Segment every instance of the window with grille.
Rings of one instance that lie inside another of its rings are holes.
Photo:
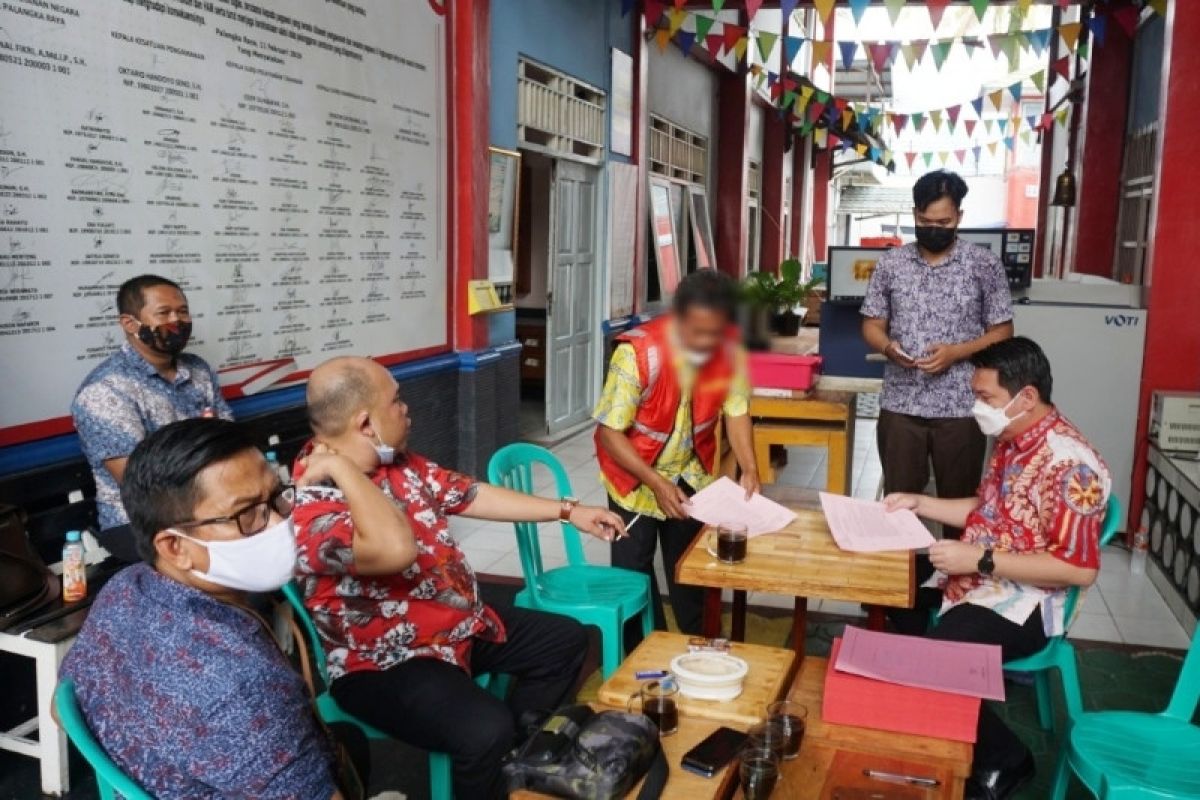
[[[761,183],[761,167],[759,162],[750,159],[748,168],[746,192],[749,199],[759,199]]]
[[[692,132],[654,114],[650,114],[650,171],[655,174],[694,184],[703,184],[705,180],[708,155],[708,142],[706,137]]]
[[[556,70],[522,59],[518,65],[518,137],[523,146],[550,153],[602,160],[604,154],[606,97],[604,92]]]
[[[1154,167],[1158,125],[1155,121],[1137,130],[1127,138],[1120,188],[1120,202],[1114,272],[1114,278],[1122,283],[1143,284],[1149,233],[1150,214],[1155,182]]]

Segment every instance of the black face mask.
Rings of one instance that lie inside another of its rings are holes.
[[[155,351],[168,355],[175,356],[184,350],[189,340],[192,329],[192,322],[176,322],[152,327],[142,323],[138,329],[137,336],[141,342]]]
[[[923,248],[932,253],[939,253],[943,252],[953,245],[956,237],[956,228],[950,228],[935,226],[916,226],[915,235],[917,243]]]

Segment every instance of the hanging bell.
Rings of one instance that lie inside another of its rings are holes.
[[[1076,203],[1076,180],[1073,172],[1068,165],[1056,179],[1055,190],[1051,205],[1065,207],[1074,207]]]

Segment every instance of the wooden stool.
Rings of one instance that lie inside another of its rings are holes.
[[[846,424],[811,422],[803,423],[755,422],[753,433],[754,452],[760,479],[763,484],[773,484],[776,478],[770,457],[770,445],[797,446],[818,446],[827,449],[827,468],[826,491],[839,494],[849,494],[851,484],[848,432]]]

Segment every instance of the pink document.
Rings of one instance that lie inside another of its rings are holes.
[[[834,666],[839,671],[896,684],[1002,701],[1005,697],[1001,649],[998,645],[955,642],[877,632],[847,626],[843,635],[843,641]]]
[[[754,494],[748,502],[745,498],[745,489],[729,478],[724,476],[691,497],[686,509],[692,518],[711,525],[719,525],[725,523],[741,523],[747,526],[749,536],[777,532],[788,526],[797,516],[793,511],[759,494]]]
[[[911,510],[887,511],[882,503],[862,500],[840,495],[821,492],[819,496],[826,520],[835,541],[841,549],[854,552],[872,552],[926,548],[934,542],[933,537]]]

